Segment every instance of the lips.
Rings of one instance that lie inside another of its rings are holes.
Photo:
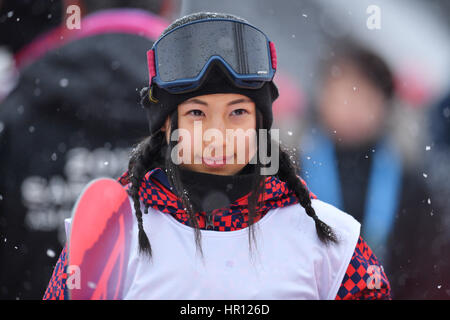
[[[203,157],[202,160],[203,164],[204,164],[211,167],[218,167],[223,166],[230,163],[233,158],[233,155],[229,156],[217,157]]]

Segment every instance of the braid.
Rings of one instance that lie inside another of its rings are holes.
[[[129,164],[128,173],[129,171],[129,178],[131,182],[129,193],[133,200],[137,220],[139,229],[139,250],[151,257],[151,247],[147,236],[144,230],[143,225],[142,214],[139,197],[140,184],[143,178],[150,167],[152,167],[152,162],[157,158],[163,144],[164,136],[162,132],[157,132],[156,134],[145,139],[133,149]]]
[[[149,240],[145,232],[143,225],[142,213],[140,204],[139,195],[140,184],[143,178],[150,168],[158,166],[161,160],[161,150],[164,145],[164,140],[165,136],[163,132],[159,130],[152,135],[146,138],[142,141],[132,150],[128,167],[129,178],[131,183],[131,186],[128,192],[133,200],[136,218],[138,223],[139,233],[139,251],[151,257],[152,252]],[[144,105],[148,91],[142,89],[141,94],[141,104]],[[147,214],[147,207],[145,212]]]
[[[280,163],[278,175],[279,178],[287,183],[288,187],[293,189],[300,202],[307,214],[309,216],[314,220],[318,237],[323,243],[327,244],[330,242],[337,243],[338,240],[331,227],[319,219],[312,205],[308,188],[302,183],[296,172],[297,172],[296,168],[291,160],[292,157],[285,151],[280,146],[279,150],[280,158]]]

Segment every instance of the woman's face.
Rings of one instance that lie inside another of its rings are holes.
[[[381,91],[372,84],[355,66],[350,63],[339,63],[339,74],[329,76],[324,85],[319,103],[319,114],[322,122],[329,131],[333,138],[342,144],[347,145],[361,145],[376,137],[382,129],[387,115],[386,110],[384,97]]]
[[[172,161],[177,160],[181,167],[194,171],[222,175],[233,175],[240,171],[250,160],[256,152],[256,117],[255,103],[248,97],[240,94],[228,93],[219,93],[199,96],[188,99],[178,106],[178,142],[172,153]],[[168,142],[171,134],[169,117],[163,128],[166,133],[166,138]]]

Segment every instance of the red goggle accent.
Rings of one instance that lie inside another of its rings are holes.
[[[149,87],[150,87],[152,82],[152,78],[156,75],[155,63],[154,54],[154,49],[147,51],[147,60],[149,72]]]
[[[274,69],[277,69],[277,57],[276,53],[275,44],[273,42],[269,41],[270,50],[271,54],[271,58],[272,66]]]

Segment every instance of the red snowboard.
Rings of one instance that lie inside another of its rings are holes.
[[[129,256],[132,226],[133,220],[131,203],[126,191],[117,181],[107,178],[101,178],[93,181],[85,187],[73,210],[68,252],[69,267],[72,272],[78,272],[79,280],[75,285],[68,285],[70,299],[81,300],[91,299],[100,300],[122,299],[124,283]]]

